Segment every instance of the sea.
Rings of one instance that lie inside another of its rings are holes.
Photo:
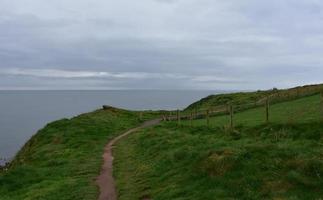
[[[19,150],[28,140],[35,133],[49,122],[63,118],[70,118],[86,112],[89,112],[100,108],[104,105],[108,105],[120,108],[132,110],[160,110],[183,109],[195,101],[212,94],[222,93],[225,91],[211,91],[201,90],[197,91],[185,90],[178,91],[154,90],[122,90],[118,91],[114,90],[110,91],[106,90],[92,91],[94,90],[86,91],[83,90],[79,91],[0,91],[0,166],[11,160]]]

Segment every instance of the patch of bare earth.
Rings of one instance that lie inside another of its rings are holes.
[[[113,147],[118,141],[132,133],[133,133],[139,130],[139,129],[151,126],[157,125],[161,120],[160,119],[156,119],[144,123],[144,124],[139,127],[129,130],[123,134],[117,137],[112,140],[105,146],[104,151],[103,158],[104,162],[102,166],[100,174],[97,178],[96,182],[100,189],[100,194],[98,199],[101,200],[117,200],[117,195],[114,178],[113,175],[113,155],[112,153]],[[149,198],[145,197],[144,196],[143,200],[150,200]]]

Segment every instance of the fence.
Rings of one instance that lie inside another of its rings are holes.
[[[212,117],[228,115],[229,119],[229,127],[233,129],[234,127],[234,117],[235,113],[254,108],[264,107],[263,112],[263,123],[270,123],[270,106],[278,103],[296,99],[303,97],[319,94],[318,90],[309,89],[303,90],[305,89],[296,89],[288,92],[278,92],[260,100],[254,103],[250,103],[241,105],[236,105],[230,104],[226,105],[222,105],[203,110],[196,110],[188,112],[182,112],[178,109],[175,117],[171,114],[166,117],[164,116],[163,118],[168,121],[177,121],[178,125],[182,124],[182,120],[190,120],[190,126],[193,126],[193,120],[200,119],[205,119],[205,125],[210,127],[210,118]],[[320,93],[319,111],[320,119],[323,123],[323,91],[321,88]]]

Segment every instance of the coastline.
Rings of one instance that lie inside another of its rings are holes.
[[[135,91],[110,91],[105,91],[0,91],[0,111],[0,157],[9,160],[13,160],[15,156],[29,139],[47,124],[65,118],[72,118],[83,113],[87,113],[100,108],[103,105],[108,104],[112,106],[134,111],[149,110],[174,110],[184,108],[193,102],[208,95],[216,93],[222,93],[222,91],[174,91],[170,90],[164,91],[143,90]]]
[[[0,186],[1,199],[87,199],[97,199],[99,193],[99,189],[92,180],[96,178],[101,168],[102,160],[102,154],[104,147],[108,141],[116,137],[128,129],[139,126],[142,122],[139,118],[139,113],[137,112],[114,108],[112,109],[101,109],[79,115],[70,119],[63,119],[49,123],[30,138],[19,151],[11,161],[11,162],[4,167],[0,167]],[[143,119],[154,117],[146,114]],[[72,193],[70,188],[76,188]],[[54,190],[47,190],[50,186]]]

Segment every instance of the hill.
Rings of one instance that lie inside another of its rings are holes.
[[[207,110],[215,111],[219,108],[227,108],[228,103],[234,107],[233,127],[229,126],[231,118],[226,109],[209,116],[208,121],[203,114],[191,120],[182,119],[179,124],[175,121],[166,121],[157,127],[141,130],[118,143],[114,153],[114,171],[120,200],[147,199],[163,200],[178,199],[193,200],[238,199],[320,199],[323,195],[323,144],[322,101],[318,92],[322,90],[322,85],[312,85],[283,90],[276,90],[217,95],[209,97],[191,105],[184,114],[197,110],[202,114]],[[63,119],[49,124],[31,138],[8,166],[0,171],[0,200],[29,200],[40,199],[51,200],[97,199],[99,190],[94,181],[101,169],[103,148],[109,140],[129,129],[139,125],[142,121],[166,115],[167,111],[151,112],[135,112],[104,106],[105,108],[70,119]],[[269,122],[265,121],[267,100],[270,100],[269,112]]]
[[[322,114],[321,111],[321,99],[320,95],[316,94],[317,95],[308,96],[288,101],[278,103],[270,104],[269,109],[269,122],[272,123],[287,124],[285,123],[293,124],[298,123],[300,124],[308,122],[314,122],[319,120]],[[262,107],[257,107],[235,112],[233,116],[233,122],[234,126],[253,126],[260,125],[266,123],[266,113],[265,106],[260,106]],[[214,127],[224,127],[229,128],[230,120],[230,115],[226,112],[213,116],[210,116],[209,121],[209,126]],[[206,126],[207,122],[204,116],[200,119],[193,120],[192,126]],[[190,125],[191,122],[188,120],[183,120],[182,124]],[[235,105],[234,110],[239,110],[239,105]]]
[[[115,151],[116,158],[115,163],[115,172],[120,200],[144,199],[165,200],[179,199],[194,200],[241,199],[249,200],[266,199],[320,199],[323,195],[323,158],[323,124],[315,122],[307,123],[301,125],[295,124],[274,124],[251,127],[239,127],[233,132],[227,132],[220,128],[179,126],[171,122],[156,127],[140,131],[120,143]]]
[[[190,120],[182,120],[179,125],[176,121],[165,122],[158,127],[142,130],[123,141],[118,145],[115,153],[116,157],[115,172],[120,200],[143,199],[167,200],[171,199],[196,200],[237,199],[255,200],[260,199],[319,199],[323,197],[322,187],[323,183],[323,123],[320,121],[322,117],[320,99],[316,92],[270,105],[270,123],[265,122],[265,108],[259,107],[237,111],[234,116],[234,130],[229,127],[229,117],[225,114],[212,117],[208,127],[205,119],[194,119],[192,126]]]
[[[185,111],[198,110],[202,110],[211,109],[218,106],[222,106],[228,104],[239,105],[243,105],[248,104],[256,106],[262,103],[269,96],[272,102],[277,102],[288,101],[293,99],[297,99],[301,97],[313,95],[318,93],[323,90],[323,84],[318,84],[316,85],[309,85],[292,88],[288,89],[284,89],[280,90],[275,88],[271,90],[267,90],[263,91],[259,90],[254,92],[242,92],[225,94],[211,95],[198,101],[193,103],[186,108]]]
[[[104,109],[81,115],[71,119],[63,119],[49,124],[32,137],[24,146],[16,156],[8,167],[4,171],[0,172],[0,200],[34,200],[38,199],[53,200],[74,200],[78,199],[91,200],[97,199],[98,195],[98,188],[95,183],[95,179],[98,175],[101,168],[103,148],[108,141],[125,130],[134,127],[141,123],[138,113],[118,109],[110,107]]]

